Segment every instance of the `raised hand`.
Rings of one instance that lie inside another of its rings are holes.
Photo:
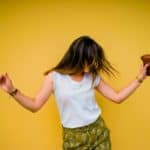
[[[144,65],[142,63],[141,65],[138,77],[141,79],[146,79],[147,76],[146,71],[147,73],[147,69],[150,65],[150,63],[148,63]]]
[[[11,93],[15,88],[13,85],[12,81],[6,72],[3,76],[3,74],[1,75],[0,76],[0,88],[6,92],[9,93]]]

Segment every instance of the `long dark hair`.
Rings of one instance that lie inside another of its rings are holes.
[[[74,40],[69,47],[69,48],[60,61],[56,66],[44,72],[44,75],[46,75],[50,72],[52,71],[56,71],[63,74],[67,74],[72,75],[80,72],[83,71],[83,70],[85,63],[89,66],[89,71],[92,75],[93,79],[93,82],[97,74],[101,71],[105,73],[110,76],[111,73],[115,78],[115,76],[113,72],[114,71],[118,73],[118,72],[111,64],[106,58],[103,48],[93,39],[88,36],[80,36],[80,37]]]

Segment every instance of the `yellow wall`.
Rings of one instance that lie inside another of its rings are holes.
[[[150,2],[142,1],[104,1],[97,0],[85,1],[77,1],[79,0],[69,1],[65,0],[59,1],[42,1],[40,2],[33,2],[29,1],[23,2],[0,2],[0,74],[7,71],[16,87],[26,95],[32,97],[35,95],[42,83],[44,76],[41,74],[46,70],[57,64],[60,59],[66,51],[71,42],[80,35],[89,35],[102,45],[108,58],[120,72],[120,74],[117,79],[110,79],[106,76],[102,75],[115,90],[120,90],[131,82],[139,72],[141,61],[140,56],[145,53],[150,53],[150,47],[149,43],[150,33]],[[38,113],[32,113],[25,109],[6,93],[0,90],[0,150],[7,150],[61,150],[61,144],[62,140],[61,133],[61,126],[58,111],[53,94],[48,101]],[[114,103],[105,98],[100,94],[96,92],[96,96],[98,103],[101,107],[103,112],[103,116],[107,124],[111,131],[112,145],[113,150],[150,150],[150,108],[149,110],[150,102],[149,97],[150,81],[149,76],[136,91],[136,92],[120,105]]]

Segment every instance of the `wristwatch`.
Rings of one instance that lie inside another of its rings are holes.
[[[136,77],[137,81],[140,83],[144,82],[143,81],[143,79],[140,79],[137,75]]]
[[[16,95],[16,94],[18,91],[17,87],[15,90],[10,93],[8,93],[12,96]]]

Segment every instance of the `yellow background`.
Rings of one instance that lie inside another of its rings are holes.
[[[102,1],[91,0],[77,1],[79,0],[45,1],[28,1],[24,2],[14,1],[0,2],[0,74],[8,72],[15,86],[26,95],[32,97],[36,94],[40,87],[44,78],[43,72],[55,65],[56,65],[66,51],[73,40],[81,35],[89,35],[102,45],[105,51],[107,57],[114,66],[120,73],[117,79],[109,79],[106,75],[102,75],[109,84],[116,90],[120,90],[127,86],[135,77],[139,72],[141,63],[140,56],[146,53],[150,53],[149,38],[150,40],[150,2],[146,1]],[[53,94],[39,112],[33,113],[25,109],[6,93],[1,90],[0,93],[0,150],[61,150],[62,137],[61,134],[61,126],[57,107]],[[148,77],[137,90],[121,104],[115,104],[96,92],[97,101],[102,110],[102,114],[107,124],[111,131],[112,147],[113,150],[150,150],[150,95],[149,91],[150,87],[150,77]]]

